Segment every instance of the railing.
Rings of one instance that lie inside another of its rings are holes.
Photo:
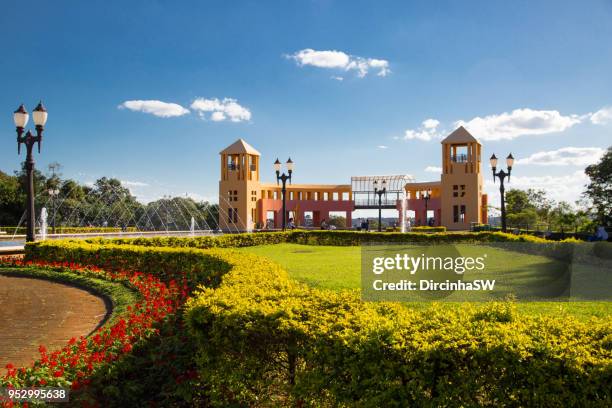
[[[468,157],[467,154],[460,154],[456,155],[451,155],[451,161],[457,163],[464,163],[468,161]]]
[[[353,191],[353,198],[355,207],[359,207],[378,208],[379,204],[379,196],[372,191],[368,192],[367,191],[363,192]],[[397,204],[397,201],[401,199],[401,193],[397,192],[390,192],[382,196],[381,205],[384,207],[391,207],[395,208]]]

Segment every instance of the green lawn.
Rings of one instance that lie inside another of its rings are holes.
[[[280,244],[241,248],[238,250],[251,253],[266,257],[282,265],[289,273],[292,278],[313,286],[332,290],[357,289],[361,287],[361,247],[312,246],[293,244]],[[518,311],[534,315],[573,315],[580,318],[587,318],[591,316],[608,317],[612,314],[612,302],[517,302]],[[492,257],[503,258],[503,262],[495,262],[495,266],[487,267],[489,277],[513,271],[512,277],[508,278],[507,284],[516,284],[517,280],[522,284],[533,284],[535,279],[532,272],[534,265],[543,264],[547,258],[530,255],[520,254],[513,252],[508,257],[508,252],[489,248],[487,251]],[[461,253],[476,251],[483,252],[482,248],[471,246],[460,247]],[[429,302],[409,302],[406,306],[418,308],[428,307]],[[453,307],[457,303],[449,302],[441,302],[448,307]]]

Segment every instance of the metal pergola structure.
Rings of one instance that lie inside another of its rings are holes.
[[[383,175],[379,176],[355,176],[351,177],[352,193],[355,209],[379,209],[378,197],[374,191],[374,181],[377,181],[379,188],[384,180],[386,187],[386,194],[383,195],[381,208],[386,209],[397,209],[397,202],[405,197],[405,185],[415,181],[414,177],[410,175]]]

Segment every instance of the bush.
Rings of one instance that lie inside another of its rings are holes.
[[[436,232],[426,233],[420,232],[398,233],[380,233],[376,232],[366,233],[355,231],[298,230],[283,232],[247,233],[216,236],[206,236],[190,238],[186,237],[125,238],[108,239],[102,238],[92,238],[85,241],[93,244],[132,245],[154,247],[186,247],[203,249],[212,248],[222,248],[243,247],[284,243],[294,243],[310,245],[354,246],[366,243],[401,243],[408,244],[412,243],[435,244],[511,242],[550,243],[547,240],[527,235],[517,235],[498,232],[465,233],[457,232]]]
[[[416,226],[411,228],[412,233],[413,232],[446,232],[446,227],[442,226]]]
[[[608,319],[593,319],[586,323],[570,318],[517,317],[511,304],[461,305],[452,310],[433,307],[423,312],[417,312],[395,304],[361,302],[358,291],[337,292],[315,289],[291,280],[281,267],[263,258],[226,249],[158,248],[149,245],[196,246],[243,246],[257,243],[290,242],[343,245],[363,242],[361,236],[388,242],[389,237],[407,237],[427,241],[465,239],[453,234],[369,234],[346,232],[314,231],[306,232],[251,234],[187,240],[172,238],[121,240],[121,245],[79,242],[46,242],[26,245],[29,259],[71,259],[103,266],[140,269],[167,279],[181,273],[205,283],[188,303],[184,316],[190,332],[195,336],[200,351],[197,355],[201,381],[212,405],[365,406],[610,406],[612,399],[609,385],[612,380],[612,325]],[[506,233],[460,234],[488,242],[526,241]]]
[[[409,231],[414,232],[446,232],[446,227],[442,226],[415,226],[409,228]],[[387,232],[401,232],[401,227],[388,227],[384,230]]]
[[[435,307],[421,314],[390,303],[363,303],[355,292],[339,293],[315,289],[290,281],[278,266],[249,255],[239,258],[229,253],[220,252],[215,254],[233,266],[218,289],[204,288],[190,301],[185,315],[188,326],[198,339],[201,352],[198,359],[202,377],[209,388],[214,405],[275,405],[282,401],[284,405],[444,406],[505,405],[531,406],[606,405],[611,397],[607,385],[610,378],[611,325],[606,321],[592,321],[587,324],[572,320],[524,317],[517,319],[512,305],[496,303],[479,307],[464,305],[451,312]]]
[[[44,241],[26,244],[25,261],[42,261],[89,265],[112,271],[145,272],[153,275],[165,282],[186,278],[188,285],[205,284],[212,287],[217,285],[220,281],[221,276],[229,270],[227,263],[213,262],[211,258],[202,256],[202,252],[194,249],[185,248],[157,247],[147,247],[131,245],[115,245],[109,244],[101,245],[75,240],[59,240],[57,241]]]

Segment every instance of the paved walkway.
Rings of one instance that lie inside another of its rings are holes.
[[[25,278],[0,275],[0,375],[5,373],[5,367],[9,362],[17,366],[28,366],[39,357],[38,347],[42,344],[50,351],[63,347],[70,338],[89,334],[106,315],[108,311],[103,299],[84,290],[63,284],[40,279]]]

